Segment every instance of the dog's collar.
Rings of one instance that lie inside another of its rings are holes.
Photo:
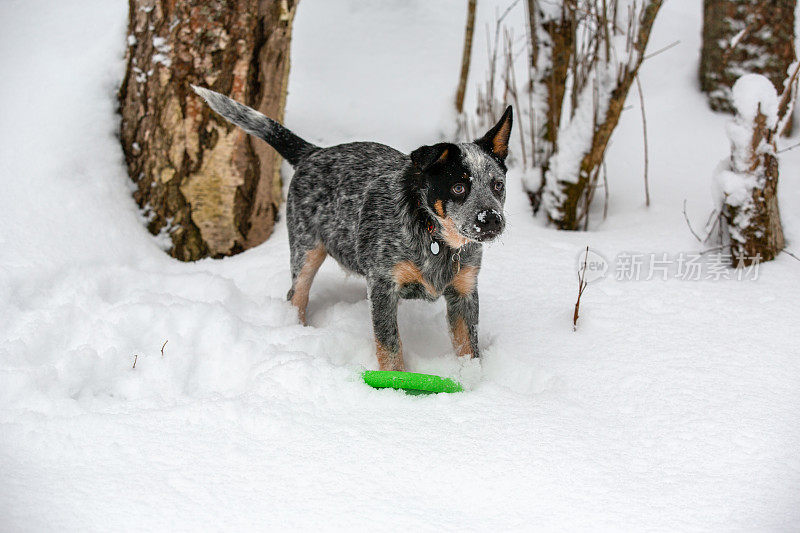
[[[433,234],[435,227],[434,223],[432,221],[428,221],[427,226],[427,230],[429,234],[431,239],[430,250],[433,255],[438,255],[440,251],[441,247],[436,239]]]
[[[438,255],[442,248],[435,236],[436,224],[427,212],[422,207],[422,203],[420,199],[417,199],[417,206],[422,215],[426,230],[431,240],[429,250],[434,255]]]
[[[417,202],[418,208],[420,208],[422,212],[426,229],[431,239],[430,252],[434,255],[438,255],[442,248],[435,236],[436,224],[429,214],[422,209],[421,202],[419,199]],[[461,266],[461,248],[458,248],[451,258],[456,265],[456,273],[460,272]]]

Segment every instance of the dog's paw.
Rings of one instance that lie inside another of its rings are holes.
[[[482,376],[482,369],[480,359],[481,358],[465,356],[458,358],[459,366],[457,370],[458,379],[462,384],[466,390],[471,390],[480,380]]]

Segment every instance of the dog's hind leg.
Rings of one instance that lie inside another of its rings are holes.
[[[444,294],[447,305],[447,316],[451,339],[457,356],[479,357],[477,331],[479,315],[479,302],[477,288],[477,277],[478,267],[464,266],[454,279],[452,284],[445,289]]]
[[[292,286],[287,295],[287,299],[297,308],[299,318],[303,325],[306,325],[306,310],[308,302],[310,289],[314,278],[319,268],[327,256],[326,250],[320,242],[315,247],[298,249],[293,247],[291,251],[291,262]]]
[[[397,321],[397,314],[399,299],[395,283],[390,281],[377,279],[378,280],[368,280],[371,310],[376,347],[376,353],[380,370],[404,371],[404,365],[401,342],[399,336]]]

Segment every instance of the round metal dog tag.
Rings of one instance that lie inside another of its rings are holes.
[[[440,249],[439,244],[435,241],[434,240],[431,244],[430,248],[432,253],[435,255],[437,255],[438,254]]]

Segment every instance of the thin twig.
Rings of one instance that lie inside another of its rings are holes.
[[[162,358],[164,355],[164,349],[167,343],[168,343],[168,338],[163,344],[161,348],[161,352]]]
[[[648,137],[646,116],[645,105],[642,87],[638,74],[635,77],[635,79],[640,101],[643,131],[644,151],[644,181],[646,201],[646,206],[650,207],[650,198],[648,174],[649,168],[649,158]]]
[[[726,246],[724,245],[718,245],[699,252],[700,255],[703,255],[714,252],[717,252],[726,248]]]
[[[581,297],[584,291],[588,284],[585,280],[585,274],[587,266],[588,258],[588,254],[589,248],[587,245],[585,253],[584,262],[578,276],[579,286],[578,296],[576,302],[574,310],[573,321],[573,331],[577,331],[577,323],[579,316],[579,309]]]
[[[137,361],[138,361],[138,354],[135,354],[134,359],[134,360],[132,368],[135,369]]]
[[[719,213],[717,209],[715,209],[710,212],[704,227],[707,233],[710,231],[709,226],[716,215],[717,217]],[[712,228],[713,230],[713,225]]]
[[[796,80],[800,71],[800,61],[798,61],[786,84],[783,92],[781,95],[778,106],[779,128],[775,131],[781,132],[785,130],[786,126],[785,122],[791,119],[791,113],[795,94]]]
[[[608,211],[609,193],[607,175],[607,168],[605,158],[602,163],[602,167],[604,187],[604,197],[603,218],[604,222],[606,220]]]
[[[514,60],[512,48],[513,32],[506,27],[504,30],[504,37],[506,44],[506,65],[504,75],[503,74],[507,92],[510,94],[519,117],[521,110],[518,98],[518,92],[514,64]],[[520,137],[522,161],[523,165],[523,171],[527,169],[527,153],[525,141],[524,129],[521,124],[518,129]]]
[[[713,223],[710,228],[706,225],[707,230],[706,236],[703,242],[707,243],[713,233],[714,233],[715,229],[720,229],[719,237],[719,241],[722,242],[723,240],[722,226],[720,222],[721,222],[722,218],[722,211],[714,210],[710,216],[712,217]]]
[[[785,249],[782,250],[782,252],[785,253],[793,258],[798,261],[800,261],[800,257],[799,257],[793,253]]]
[[[676,46],[682,42],[680,40],[676,40],[670,44],[650,54],[646,55],[643,57],[643,61],[647,60],[660,54]]]
[[[794,149],[800,147],[800,143],[798,143],[776,151],[776,154],[778,154],[793,150]]]
[[[692,234],[698,241],[702,243],[703,241],[697,234],[692,227],[692,226],[689,220],[686,209],[687,201],[688,200],[684,199],[683,204],[683,214],[687,225],[689,229]]]
[[[521,0],[516,0],[510,4],[503,12],[499,17],[497,21],[499,28],[499,25],[503,20],[509,13],[519,2]]]

